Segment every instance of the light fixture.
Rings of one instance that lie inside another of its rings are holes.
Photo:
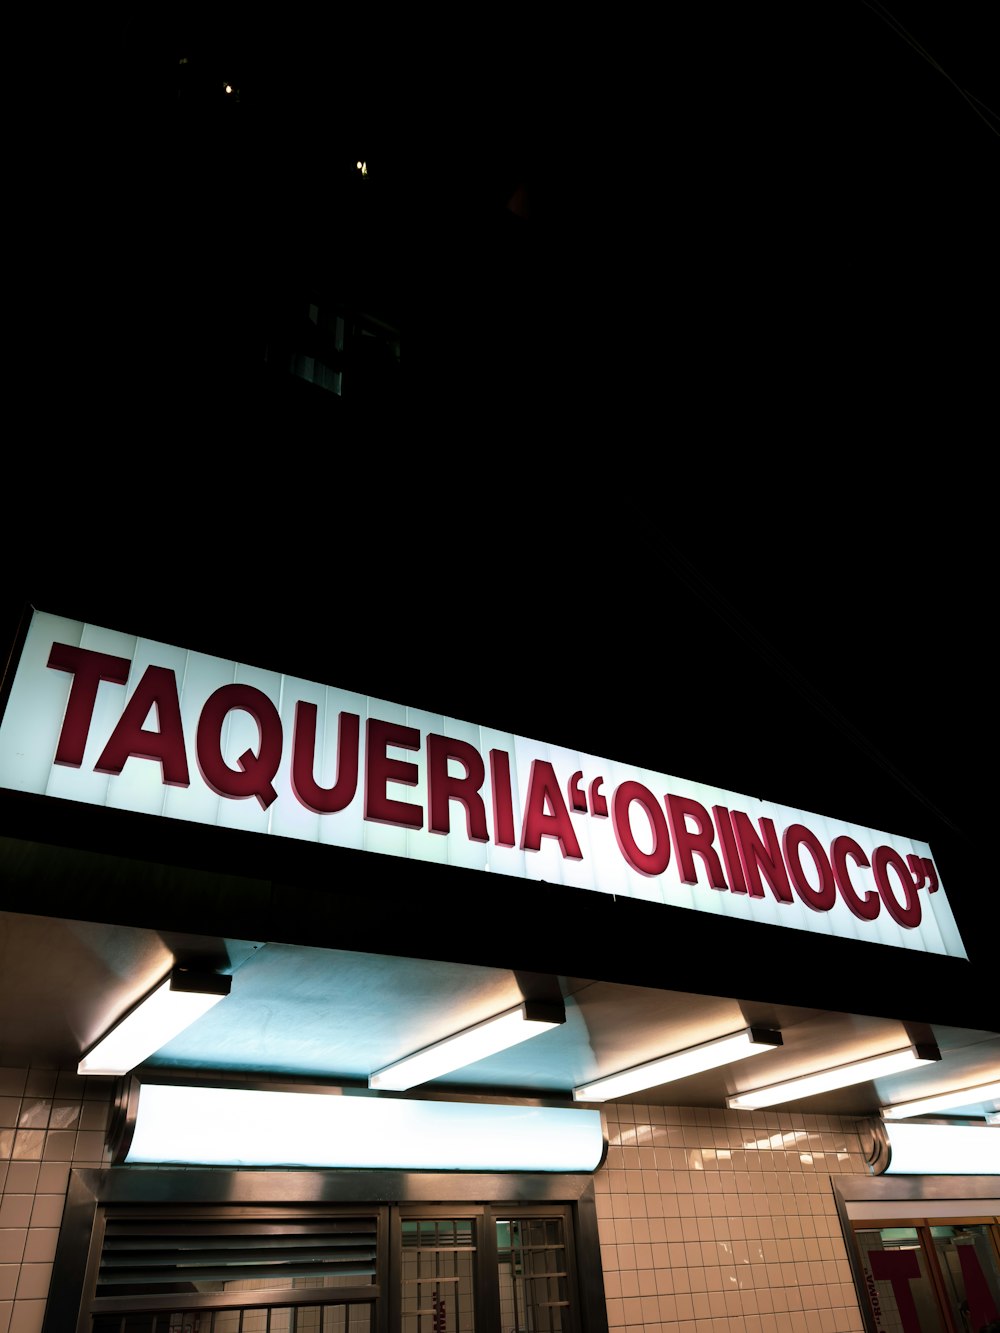
[[[976,1103],[990,1101],[1000,1097],[1000,1078],[990,1082],[958,1089],[904,1102],[881,1107],[881,1114],[886,1119],[898,1120]]]
[[[940,1053],[933,1043],[911,1045],[912,1046],[815,1072],[804,1076],[760,1088],[747,1090],[727,1098],[727,1106],[731,1109],[755,1109],[792,1101],[928,1064],[940,1059]]]
[[[1000,1130],[982,1123],[956,1124],[887,1122],[883,1124],[887,1142],[885,1151],[879,1155],[874,1168],[876,1174],[985,1176],[1000,1175]]]
[[[605,1144],[601,1112],[584,1108],[383,1097],[361,1091],[299,1092],[135,1082],[133,1092],[137,1097],[128,1117],[128,1135],[116,1148],[116,1161],[127,1164],[227,1165],[237,1167],[317,1167],[373,1169],[570,1172],[595,1170],[603,1159]]]
[[[525,1001],[518,1006],[468,1028],[422,1049],[372,1073],[367,1080],[371,1089],[402,1091],[473,1063],[555,1027],[565,1022],[565,1008],[562,1002]]]
[[[175,967],[169,975],[105,1034],[81,1059],[78,1065],[78,1073],[85,1075],[122,1075],[134,1068],[231,992],[232,976],[213,973],[197,973],[182,967]]]
[[[751,1027],[738,1032],[683,1049],[574,1088],[574,1099],[580,1101],[601,1101],[635,1092],[645,1088],[656,1086],[773,1049],[782,1044],[781,1032]]]

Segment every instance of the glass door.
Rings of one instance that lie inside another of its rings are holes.
[[[933,1249],[943,1276],[944,1292],[956,1329],[963,1333],[980,1333],[983,1328],[1000,1319],[1000,1267],[991,1228],[986,1225],[956,1224],[952,1226],[934,1226],[930,1228]]]
[[[878,1333],[993,1333],[993,1323],[1000,1319],[1000,1228],[985,1219],[981,1223],[913,1221],[908,1225],[855,1225],[855,1232],[868,1307]]]

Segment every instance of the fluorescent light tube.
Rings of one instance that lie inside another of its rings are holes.
[[[953,1090],[947,1092],[882,1107],[881,1112],[885,1119],[898,1120],[971,1104],[1000,1098],[1000,1079],[991,1082]]]
[[[957,1125],[890,1123],[884,1126],[889,1142],[889,1161],[882,1174],[1000,1176],[1000,1130],[983,1124]]]
[[[428,1170],[573,1172],[596,1170],[605,1152],[601,1111],[581,1108],[421,1100],[356,1094],[346,1095],[142,1083],[131,1139],[124,1156],[125,1164],[162,1164]]]
[[[81,1059],[78,1065],[78,1073],[85,1075],[122,1075],[134,1068],[187,1027],[230,992],[232,981],[231,976],[216,974],[198,974],[176,967],[170,975],[101,1038]]]
[[[580,1101],[601,1101],[629,1094],[650,1087],[656,1086],[773,1049],[783,1043],[779,1032],[751,1027],[736,1033],[681,1050],[574,1088],[574,1099]]]
[[[765,1087],[743,1091],[726,1099],[729,1109],[753,1109],[780,1104],[925,1065],[940,1059],[940,1054],[934,1045],[909,1046],[909,1047],[827,1069]]]
[[[460,1069],[548,1030],[566,1021],[563,1004],[526,1001],[515,1008],[493,1017],[420,1050],[371,1074],[367,1083],[371,1089],[402,1091],[431,1080],[443,1074]]]

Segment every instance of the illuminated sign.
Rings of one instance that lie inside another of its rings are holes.
[[[933,1123],[884,1121],[882,1125],[888,1142],[888,1160],[883,1169],[884,1174],[930,1175],[1000,1175],[1000,1130],[982,1123]]]
[[[282,1166],[375,1169],[562,1172],[595,1171],[604,1157],[604,1130],[600,1112],[575,1108],[379,1098],[362,1096],[142,1083],[134,1126],[124,1156],[125,1164],[227,1165],[237,1167]]]
[[[967,957],[927,844],[424,711],[36,611],[30,624],[0,728],[0,786],[72,801],[549,882],[741,919],[957,957]]]

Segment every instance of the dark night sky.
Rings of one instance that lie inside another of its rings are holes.
[[[42,34],[25,18],[13,36],[18,58],[10,83],[18,110],[13,172],[22,181],[14,223],[17,252],[31,275],[13,312],[31,338],[49,338],[48,325],[85,311],[89,336],[74,339],[59,372],[85,396],[110,343],[127,379],[146,378],[150,361],[169,361],[175,400],[191,380],[204,397],[212,367],[256,347],[260,295],[319,262],[336,263],[338,277],[407,296],[407,382],[455,432],[475,416],[488,429],[483,397],[521,412],[621,419],[623,404],[649,411],[665,390],[688,411],[709,395],[728,417],[779,410],[810,380],[810,402],[878,390],[920,361],[916,383],[951,396],[945,373],[973,379],[985,352],[970,324],[985,317],[999,137],[959,90],[996,107],[997,79],[986,5],[849,4],[677,11],[659,33],[627,19],[595,29],[509,10],[410,30],[369,9],[351,16],[308,7],[291,17],[179,6],[107,11]],[[501,221],[504,186],[520,169],[531,176],[534,210],[529,245]],[[144,400],[123,392],[92,404],[125,431]],[[24,372],[48,407],[48,367],[27,356]],[[363,209],[351,178],[357,155],[373,160]],[[177,99],[181,55],[191,97]],[[220,94],[223,79],[234,79],[240,103]],[[944,74],[913,48],[920,42]]]
[[[212,651],[924,839],[942,850],[967,903],[981,896],[987,843],[977,811],[978,768],[992,752],[994,686],[984,628],[992,600],[990,499],[980,471],[991,375],[983,320],[991,305],[990,192],[1000,141],[951,84],[861,2],[779,17],[756,9],[677,15],[666,32],[543,32],[509,14],[505,32],[466,32],[444,61],[409,62],[403,35],[300,32],[199,27],[199,58],[212,68],[238,64],[241,102],[180,116],[170,94],[184,18],[147,16],[104,34],[109,67],[82,72],[27,114],[24,156],[47,144],[52,171],[22,209],[27,260],[18,393],[31,399],[22,466],[5,499],[5,627],[21,599]],[[266,418],[210,366],[259,289],[334,234],[358,130],[381,146],[393,169],[378,221],[394,242],[380,251],[406,310],[405,416],[317,434],[314,423]],[[991,103],[982,6],[954,6],[930,19],[906,4],[891,9],[962,85]],[[531,232],[509,227],[497,190],[522,165],[536,190]]]

